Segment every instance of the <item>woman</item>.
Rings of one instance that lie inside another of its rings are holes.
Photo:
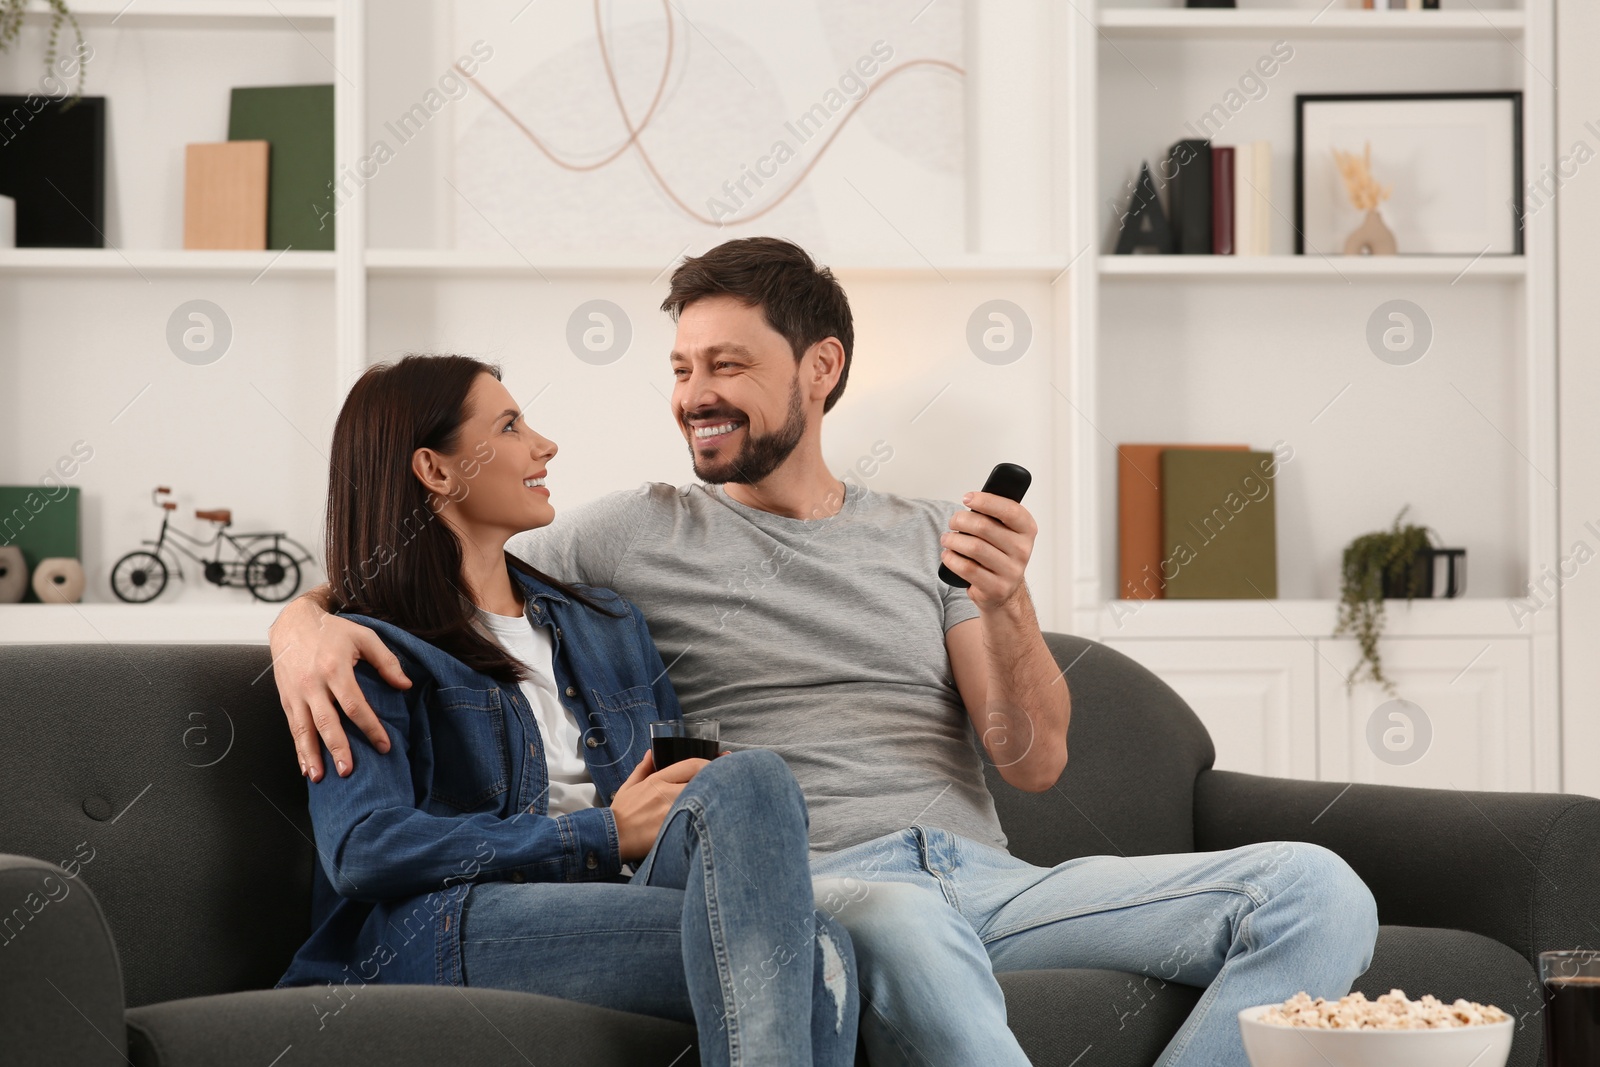
[[[516,989],[697,1023],[702,1064],[849,1064],[854,1061],[858,1007],[853,956],[845,930],[813,905],[804,801],[781,758],[757,749],[654,768],[647,723],[682,713],[640,612],[612,591],[564,584],[504,552],[509,537],[555,518],[544,479],[557,446],[529,429],[493,366],[460,356],[410,356],[370,368],[353,387],[336,422],[330,464],[326,549],[332,609],[375,630],[400,660],[412,685],[397,690],[363,662],[355,666],[362,691],[385,725],[393,755],[381,756],[358,736],[354,771],[308,785],[319,856],[313,903],[315,929],[278,985],[385,982],[456,984]]]

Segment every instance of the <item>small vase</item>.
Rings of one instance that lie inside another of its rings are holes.
[[[1348,238],[1344,247],[1344,255],[1393,255],[1397,253],[1396,239],[1375,208],[1367,212],[1365,220]]]
[[[21,547],[14,545],[0,546],[0,604],[15,603],[21,602],[28,588],[28,571]]]
[[[32,585],[36,595],[42,603],[75,603],[80,601],[85,587],[85,575],[81,562],[75,558],[53,557],[41,560],[34,570]]]
[[[1417,586],[1416,596],[1420,598],[1454,598],[1463,595],[1466,577],[1466,548],[1437,548],[1426,546],[1419,549],[1406,570],[1398,574],[1385,574],[1383,580],[1383,594],[1385,598],[1410,598],[1409,581],[1414,578]],[[1443,587],[1441,591],[1436,576],[1436,562],[1439,558],[1445,561]]]

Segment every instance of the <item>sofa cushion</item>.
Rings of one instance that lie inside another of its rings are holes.
[[[1009,972],[997,976],[1006,998],[1008,1023],[1034,1067],[1147,1067],[1155,1061],[1203,993],[1200,989],[1115,971],[1091,969],[1063,969]]]
[[[698,1062],[692,1026],[525,993],[480,988],[370,985],[339,993],[325,986],[239,993],[174,1001],[130,1010],[126,1016],[130,1056],[135,1067],[226,1067],[233,1064],[269,1065],[292,1048],[293,1064],[338,1067],[361,1062],[380,1062],[400,1067],[450,1062],[521,1067],[528,1062],[578,1067],[694,1067]],[[1009,1021],[1034,1067],[1148,1067],[1199,999],[1200,989],[1149,981],[1121,972],[1085,969],[1011,972],[999,976],[1007,1001]]]
[[[1517,952],[1498,941],[1467,931],[1417,927],[1381,925],[1371,966],[1353,985],[1371,1000],[1398,987],[1414,1000],[1429,993],[1448,1003],[1459,998],[1495,1005],[1515,1018],[1517,1027],[1507,1067],[1537,1067],[1542,1047],[1542,993],[1533,967]]]
[[[459,1063],[482,1067],[525,1067],[528,1063],[583,1067],[691,1067],[698,1062],[693,1026],[532,994],[494,989],[414,985],[341,987],[342,995],[327,986],[255,991],[172,1001],[131,1010],[126,1014],[131,1061],[137,1067],[222,1067],[272,1064],[337,1067],[369,1062],[398,1067]]]

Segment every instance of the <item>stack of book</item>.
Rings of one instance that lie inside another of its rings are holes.
[[[1274,479],[1278,465],[1273,452],[1256,452],[1241,444],[1123,444],[1118,449],[1120,599],[1205,598],[1274,598],[1277,594]]]
[[[1174,251],[1180,254],[1270,255],[1273,212],[1271,204],[1271,145],[1266,140],[1234,145],[1213,145],[1209,140],[1183,140],[1173,144],[1165,167]]]
[[[186,151],[185,249],[271,249],[332,250],[336,201],[334,185],[334,92],[331,84],[233,88],[230,106],[228,138],[225,142],[188,144]]]

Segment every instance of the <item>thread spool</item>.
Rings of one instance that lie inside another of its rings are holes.
[[[85,576],[81,562],[77,559],[64,557],[54,557],[41,560],[34,571],[32,581],[34,592],[42,603],[75,603],[80,601],[85,588]]]
[[[28,587],[28,572],[23,553],[18,545],[0,546],[0,603],[19,603],[25,595]]]

